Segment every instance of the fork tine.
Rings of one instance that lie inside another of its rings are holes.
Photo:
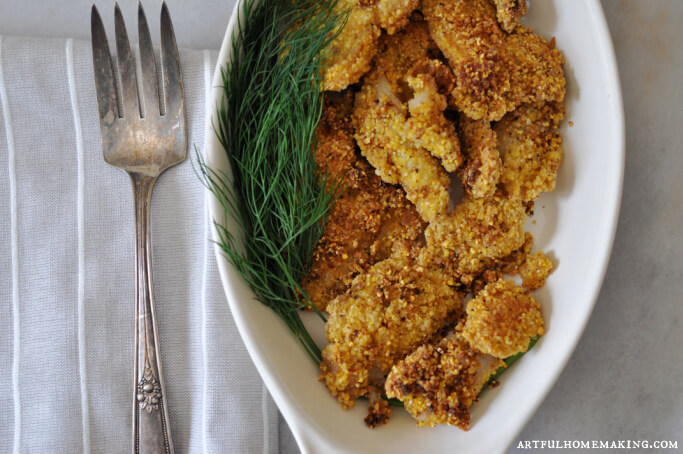
[[[165,0],[162,5],[161,18],[161,57],[163,73],[165,100],[165,115],[172,115],[181,118],[184,114],[184,102],[182,76],[180,68],[179,56],[171,19]]]
[[[138,31],[140,54],[142,81],[142,87],[145,110],[145,115],[160,114],[160,105],[158,96],[157,75],[157,71],[152,41],[143,7],[140,0],[138,7]]]
[[[99,114],[101,121],[107,121],[112,122],[118,115],[116,92],[110,52],[106,35],[102,20],[95,5],[93,5],[91,12],[91,36],[92,44],[94,73]]]
[[[115,11],[115,29],[119,71],[121,79],[121,90],[120,94],[122,99],[123,111],[120,117],[133,119],[140,115],[138,100],[137,86],[135,70],[135,63],[133,55],[131,51],[127,33],[121,10],[116,2]]]

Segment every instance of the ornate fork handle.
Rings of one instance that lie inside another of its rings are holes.
[[[150,213],[150,203],[153,186],[157,177],[131,172],[135,204],[136,244],[135,260],[136,264],[136,328],[134,376],[135,392],[133,428],[134,428],[133,453],[173,453],[168,412],[161,363],[154,303],[151,258]]]

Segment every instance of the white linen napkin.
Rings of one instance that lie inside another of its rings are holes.
[[[132,191],[127,175],[103,162],[90,42],[0,37],[0,452],[31,453],[130,453],[132,427],[134,311],[134,217]],[[166,171],[157,181],[152,198],[152,239],[155,295],[172,434],[176,452],[243,453],[277,452],[278,446],[277,411],[253,365],[234,325],[218,274],[211,244],[204,189],[193,171],[194,145],[203,146],[205,105],[216,58],[214,52],[181,51],[189,146],[187,161]]]

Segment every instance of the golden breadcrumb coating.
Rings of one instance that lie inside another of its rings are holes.
[[[315,158],[319,168],[329,174],[328,186],[336,179],[342,178],[339,196],[330,212],[322,235],[313,254],[310,270],[305,281],[305,288],[312,302],[321,310],[325,310],[327,303],[347,290],[355,276],[366,270],[375,263],[388,257],[395,242],[401,240],[420,242],[425,225],[412,204],[406,199],[404,191],[397,187],[384,184],[369,165],[355,153],[352,127],[347,115],[346,97],[338,98],[327,95],[321,120],[316,131],[317,145]]]
[[[351,407],[357,397],[366,395],[373,386],[383,389],[385,378],[393,365],[420,345],[428,341],[449,322],[461,313],[462,303],[459,294],[445,284],[445,280],[439,271],[416,265],[410,258],[407,250],[399,250],[388,259],[374,265],[366,272],[356,277],[349,290],[328,304],[329,317],[326,326],[326,335],[329,343],[323,351],[323,360],[321,364],[321,379],[344,408]]]
[[[528,292],[511,281],[501,280],[489,284],[468,303],[466,311],[467,316],[462,333],[463,338],[467,340],[474,350],[502,359],[527,350],[531,338],[542,335],[544,331],[544,326],[540,311],[540,305]]]
[[[339,33],[329,46],[328,51],[329,59],[324,74],[324,90],[339,91],[359,81],[362,76],[369,71],[371,62],[377,52],[378,39],[383,28],[390,34],[395,33],[408,23],[410,15],[418,5],[418,0],[341,0],[336,4],[339,11],[349,10],[348,19]]]
[[[524,232],[524,244],[507,256],[497,261],[497,268],[499,268],[500,272],[505,274],[514,275],[519,274],[519,268],[523,265],[531,251],[534,239],[532,234],[528,232]]]
[[[503,163],[503,169],[501,180],[510,197],[518,197],[525,201],[532,201],[538,198],[542,192],[554,190],[557,174],[563,155],[561,144],[561,137],[556,130],[564,116],[564,106],[560,103],[549,103],[539,107],[532,104],[526,104],[509,113],[493,126],[498,138],[499,149]]]
[[[439,159],[444,168],[450,172],[455,171],[462,162],[459,140],[453,123],[445,118],[443,112],[448,106],[446,94],[452,90],[455,81],[448,67],[439,60],[431,57],[439,52],[437,47],[430,37],[426,23],[419,15],[415,15],[411,23],[404,32],[392,37],[384,37],[381,41],[380,52],[375,60],[379,75],[382,80],[381,87],[395,105],[407,110],[405,124],[401,133],[417,147],[423,148]]]
[[[437,160],[425,150],[414,146],[412,142],[406,138],[403,132],[406,121],[405,108],[395,106],[381,88],[386,83],[384,79],[378,80],[376,86],[373,79],[366,78],[363,88],[356,96],[356,108],[354,112],[354,118],[356,126],[356,138],[362,153],[375,168],[378,175],[386,182],[392,184],[400,183],[405,190],[409,200],[415,204],[419,213],[428,222],[447,210],[449,201],[448,190],[450,179]]]
[[[501,28],[505,31],[510,33],[514,31],[518,24],[520,19],[526,14],[527,8],[526,0],[495,0],[497,12],[497,18]]]
[[[540,251],[532,255],[528,256],[524,264],[519,269],[519,273],[522,279],[522,286],[529,290],[534,290],[543,287],[554,266],[551,260],[541,251]]]
[[[437,345],[422,345],[393,367],[386,380],[385,389],[387,397],[401,399],[405,408],[417,421],[419,426],[434,426],[441,423],[457,426],[464,430],[468,429],[470,418],[469,410],[489,376],[505,363],[499,360],[484,360],[485,366],[478,360],[484,356],[477,354],[460,336],[454,335],[442,339]]]
[[[502,162],[498,151],[496,134],[487,120],[472,120],[460,114],[458,123],[463,153],[465,157],[465,162],[458,172],[458,176],[462,183],[466,194],[473,198],[489,198],[494,195],[502,170]]]
[[[523,228],[526,218],[525,209],[519,201],[497,194],[489,199],[474,199],[466,197],[456,206],[453,212],[439,218],[430,224],[425,231],[427,246],[423,251],[421,259],[424,264],[432,262],[445,268],[445,274],[458,278],[462,275],[476,276],[500,259],[505,258],[523,245],[525,240]]]
[[[416,146],[426,149],[435,157],[439,159],[443,167],[450,172],[456,171],[463,161],[459,141],[454,124],[446,118],[443,113],[447,106],[447,97],[440,93],[435,75],[441,68],[447,69],[439,60],[431,60],[426,67],[414,68],[412,72],[419,70],[425,70],[430,71],[406,77],[406,81],[415,94],[408,102],[409,117],[406,122],[407,135]]]
[[[440,54],[439,48],[430,36],[427,24],[419,13],[412,15],[411,20],[402,32],[391,36],[384,36],[380,39],[377,56],[373,65],[381,67],[392,91],[401,101],[405,102],[412,96],[412,92],[406,85],[404,79],[416,65],[428,65],[429,61]],[[417,72],[428,72],[427,70]]]
[[[373,264],[388,258],[397,243],[407,241],[417,247],[424,245],[424,231],[427,225],[421,218],[413,204],[407,199],[404,191],[400,188],[383,184],[376,175],[372,174],[372,188],[382,188],[375,190],[382,206],[380,228],[375,237],[370,249]],[[367,166],[369,175],[371,173],[370,166],[363,161]]]
[[[326,186],[329,190],[336,181],[341,180],[351,173],[357,160],[353,135],[353,128],[349,116],[352,106],[353,99],[350,93],[341,94],[325,94],[321,117],[316,129],[316,139],[315,162],[322,175],[327,174]],[[356,187],[358,183],[353,178],[349,181],[344,183]]]
[[[370,68],[370,64],[377,51],[377,41],[382,31],[375,23],[373,7],[359,5],[357,0],[345,0],[337,2],[337,7],[340,11],[349,8],[348,18],[346,23],[337,36],[330,44],[328,48],[329,58],[324,73],[324,89],[337,91],[342,90],[349,85],[357,82]]]
[[[494,5],[488,0],[423,0],[422,7],[432,37],[448,60],[457,82],[452,94],[457,108],[472,119],[498,120],[522,103],[537,102],[562,101],[565,93],[565,80],[562,67],[563,58],[560,52],[554,48],[554,41],[549,42],[520,25],[510,34],[503,32],[498,24]]]
[[[359,0],[359,5],[372,5],[376,23],[390,35],[394,34],[404,28],[409,22],[410,16],[413,11],[419,7],[419,0]]]
[[[455,170],[462,160],[459,143],[454,125],[443,117],[443,111],[446,107],[445,97],[438,91],[437,80],[443,73],[443,64],[429,59],[429,51],[434,48],[424,21],[414,21],[403,31],[395,35],[382,37],[381,51],[375,61],[375,68],[365,77],[361,91],[357,93],[354,106],[353,118],[356,129],[356,139],[362,153],[375,168],[379,176],[387,183],[394,184],[400,183],[406,192],[408,199],[414,203],[423,219],[430,221],[447,211],[449,202],[448,189],[451,181],[436,156],[450,169]]]

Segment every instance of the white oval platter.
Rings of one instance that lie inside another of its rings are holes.
[[[396,409],[388,425],[370,431],[363,422],[366,404],[360,403],[349,411],[343,411],[317,378],[319,371],[281,321],[267,308],[255,300],[251,290],[216,248],[219,270],[229,305],[245,345],[270,392],[289,425],[303,453],[410,453],[451,452],[486,453],[505,452],[551,388],[573,352],[596,302],[608,262],[616,227],[621,197],[624,162],[624,124],[621,94],[614,52],[599,0],[532,0],[524,22],[546,38],[556,37],[558,48],[564,53],[567,82],[567,114],[560,131],[563,137],[564,157],[555,191],[542,196],[536,203],[535,223],[529,222],[526,228],[535,235],[535,248],[548,252],[557,265],[546,286],[534,294],[542,305],[547,332],[536,346],[502,376],[502,385],[483,394],[481,400],[473,406],[471,429],[465,432],[453,427],[421,428],[402,409]],[[228,26],[219,56],[206,116],[205,153],[209,165],[225,171],[229,168],[225,154],[213,131],[215,108],[222,96],[220,71],[229,59],[239,0]],[[214,220],[224,220],[224,214],[219,203],[212,198],[209,212]]]

